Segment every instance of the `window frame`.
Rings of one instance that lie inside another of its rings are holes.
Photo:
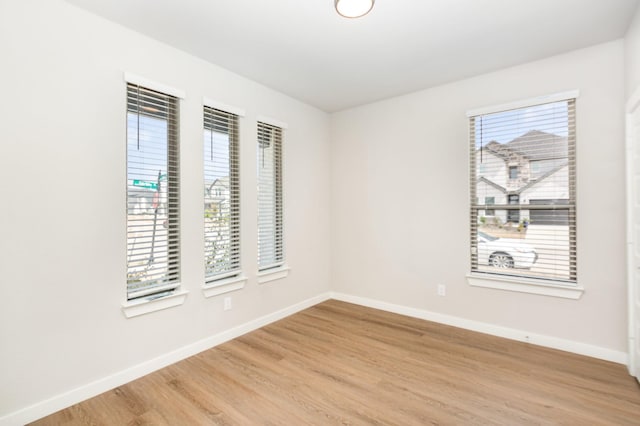
[[[577,266],[577,259],[572,258],[572,274],[570,280],[512,275],[502,275],[473,269],[474,259],[477,265],[477,249],[474,250],[473,240],[478,226],[478,213],[482,206],[472,204],[478,202],[476,191],[476,167],[474,154],[475,148],[475,132],[473,124],[473,118],[478,116],[562,101],[575,101],[574,107],[573,128],[569,138],[575,149],[576,138],[575,117],[575,105],[580,92],[576,90],[561,93],[516,101],[511,103],[475,109],[467,112],[470,125],[469,139],[470,143],[470,198],[470,224],[471,270],[467,275],[468,284],[474,286],[521,292],[573,299],[578,299],[585,289],[578,285]],[[569,208],[573,218],[575,218],[577,207],[576,192],[575,151],[573,151],[573,161],[569,161],[570,167],[570,187],[573,203]],[[574,220],[573,227],[570,231],[570,238],[574,242],[572,248],[572,255],[577,254],[576,230],[578,222]],[[503,207],[509,209],[508,205]]]
[[[124,293],[124,300],[121,305],[125,317],[129,318],[183,304],[188,292],[181,287],[181,246],[180,184],[180,105],[182,100],[186,98],[185,92],[165,84],[156,82],[131,73],[124,72],[126,107],[126,119],[128,124],[129,112],[140,113],[140,107],[135,111],[130,111],[130,90],[136,86],[144,90],[157,93],[162,97],[172,98],[174,113],[172,117],[167,117],[168,122],[167,149],[167,174],[166,183],[171,187],[167,192],[167,208],[171,217],[167,238],[172,247],[173,253],[170,257],[175,278],[166,286],[158,286],[153,291],[131,294],[128,278]],[[127,230],[129,227],[129,168],[130,162],[128,154],[129,134],[129,127],[127,123],[127,148],[125,152],[125,173],[126,177],[125,198]],[[172,164],[170,174],[168,164]],[[160,196],[156,203],[160,204]],[[125,266],[128,274],[129,266]]]
[[[240,194],[239,119],[237,115],[215,108],[203,105],[203,161],[205,190],[203,194],[203,208],[205,224],[204,231],[205,245],[204,249],[205,261],[205,283],[209,284],[222,279],[239,275],[241,271],[240,244]],[[220,214],[227,210],[221,205],[228,201],[228,224],[222,231],[228,231],[228,246],[229,252],[221,261],[222,269],[216,273],[215,268],[207,268],[208,257],[220,258],[220,250],[216,250],[215,244],[210,251],[207,247],[207,194],[206,187],[208,186],[207,173],[220,173],[222,168],[228,168],[228,199],[222,199],[225,194],[221,187],[212,187],[224,178],[216,178],[211,184],[208,196],[220,200],[220,204],[215,213]],[[226,162],[220,163],[226,159],[215,157],[219,141],[215,141],[215,133],[227,135],[226,147],[227,153]],[[208,159],[206,153],[207,135],[211,144],[210,161]]]
[[[225,115],[234,120],[235,135],[230,138],[229,156],[230,180],[229,185],[231,202],[237,206],[231,209],[231,215],[235,215],[234,221],[236,225],[235,236],[237,243],[235,248],[237,259],[237,268],[217,274],[207,274],[206,259],[206,234],[205,236],[204,257],[205,255],[204,278],[202,288],[203,294],[207,298],[242,289],[248,280],[243,272],[242,259],[241,198],[240,127],[241,118],[245,117],[245,110],[207,98],[203,98],[203,131],[207,132],[206,121],[207,109],[213,114]],[[222,191],[216,187],[216,195],[221,195]],[[206,162],[205,153],[203,148],[203,166]]]
[[[286,277],[290,268],[286,264],[284,233],[283,155],[284,132],[287,127],[285,123],[261,116],[257,121],[257,153],[256,158],[257,162],[258,198],[258,210],[257,214],[258,224],[258,282],[262,283]],[[266,137],[273,147],[271,160],[272,170],[263,175],[265,155]],[[273,261],[263,262],[264,257]]]

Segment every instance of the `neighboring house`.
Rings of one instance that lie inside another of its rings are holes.
[[[480,204],[512,204],[516,205],[537,204],[565,204],[569,201],[568,172],[568,138],[536,130],[532,130],[505,144],[492,141],[476,151],[477,171],[476,193]],[[492,217],[499,219],[501,223],[518,223],[521,218],[528,218],[533,222],[549,224],[566,224],[566,217],[560,213],[547,210],[496,210],[488,208],[479,212],[479,216]]]
[[[213,182],[205,183],[205,209],[221,214],[223,207],[228,207],[230,200],[230,192],[229,177],[222,177],[214,180]]]

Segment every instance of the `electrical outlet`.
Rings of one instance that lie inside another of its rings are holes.
[[[231,297],[225,297],[224,300],[224,311],[232,309],[232,304]]]
[[[446,296],[446,286],[443,284],[438,284],[437,289],[437,294],[440,296]]]

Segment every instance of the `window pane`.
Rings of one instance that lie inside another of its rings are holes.
[[[575,100],[569,100],[479,116],[471,118],[472,200],[484,200],[486,205],[472,205],[471,212],[472,246],[472,270],[497,274],[544,278],[576,282],[575,179]],[[494,204],[496,208],[485,210],[488,204]]]
[[[128,298],[131,299],[170,290],[176,287],[179,278],[178,261],[178,228],[177,177],[178,170],[177,153],[177,102],[175,98],[132,85],[128,85],[127,137],[127,282]]]
[[[282,182],[281,157],[282,129],[262,123],[258,123],[258,244],[259,270],[265,270],[282,264],[284,260],[283,239],[282,201]]]
[[[240,266],[239,213],[239,178],[237,116],[205,106],[204,111],[204,201],[205,273],[207,281],[223,278],[239,272]]]

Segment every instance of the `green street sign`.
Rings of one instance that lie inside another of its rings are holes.
[[[158,184],[154,182],[145,181],[135,179],[137,180],[133,180],[133,186],[145,188],[154,190],[158,191]]]

